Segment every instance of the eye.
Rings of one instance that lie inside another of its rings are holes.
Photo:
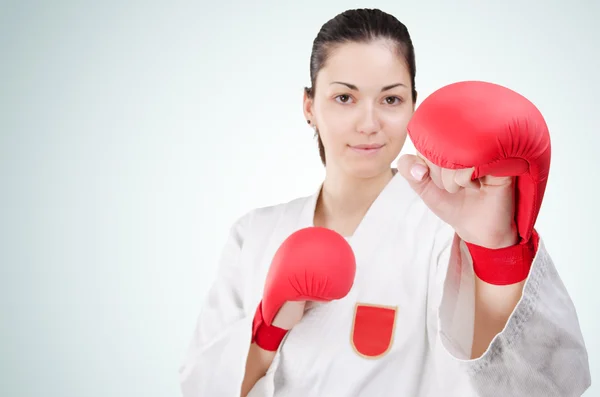
[[[385,100],[386,104],[391,105],[397,105],[401,103],[402,101],[399,97],[393,96],[389,96],[385,98]]]
[[[349,95],[343,94],[335,97],[336,99],[336,101],[343,103],[348,103],[350,101],[351,97]]]

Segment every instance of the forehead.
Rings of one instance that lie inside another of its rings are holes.
[[[368,43],[346,43],[338,46],[331,50],[325,65],[319,73],[317,80],[328,81],[342,81],[364,87],[380,89],[382,86],[389,85],[391,80],[395,83],[403,83],[410,87],[410,74],[403,56],[398,52],[393,44],[388,41],[381,40]]]

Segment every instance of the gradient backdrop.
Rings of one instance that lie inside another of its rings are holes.
[[[577,307],[589,351],[593,382],[600,376],[599,263],[598,259],[600,212],[597,205],[600,137],[599,1],[363,1],[248,2],[244,1],[12,1],[0,3],[0,395],[8,397],[163,397],[179,395],[177,371],[193,329],[199,308],[216,271],[217,259],[231,223],[249,209],[312,193],[323,175],[311,129],[306,124],[301,111],[302,88],[309,83],[308,62],[313,38],[323,23],[346,8],[377,7],[394,14],[410,28],[418,59],[417,86],[421,99],[444,84],[463,79],[483,79],[506,85],[529,97],[545,113],[553,138],[553,166],[538,226]],[[600,396],[600,388],[594,385],[585,396]]]

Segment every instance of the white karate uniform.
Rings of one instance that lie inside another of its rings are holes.
[[[470,360],[474,315],[474,275],[468,252],[451,227],[440,220],[428,209],[400,175],[396,174],[375,201],[349,241],[356,255],[357,271],[353,287],[345,298],[316,306],[308,311],[299,324],[288,333],[267,373],[250,392],[250,397],[307,397],[402,396],[413,397],[526,396],[561,397],[580,396],[591,384],[587,354],[574,306],[540,238],[540,244],[521,298],[505,327],[481,358]],[[268,268],[277,248],[294,231],[311,225],[320,188],[312,195],[281,204],[250,211],[236,222],[223,252],[217,279],[209,293],[198,320],[189,350],[180,369],[181,389],[184,397],[232,397],[240,395],[251,334],[253,316],[260,300]],[[383,342],[389,340],[374,357],[359,344],[355,334],[380,323],[384,325],[376,331]],[[383,321],[366,323],[354,314],[368,307],[380,308]]]

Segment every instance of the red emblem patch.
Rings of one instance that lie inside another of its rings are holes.
[[[368,358],[377,358],[383,356],[388,352],[392,345],[395,327],[397,308],[392,307],[362,304],[356,304],[351,337],[352,346],[359,355]]]

